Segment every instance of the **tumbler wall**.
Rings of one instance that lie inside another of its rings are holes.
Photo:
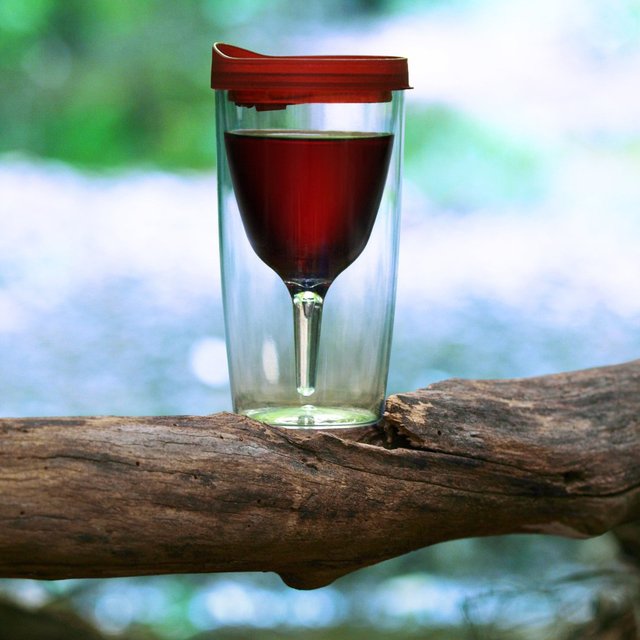
[[[400,184],[403,131],[403,91],[391,91],[392,99],[386,102],[296,104],[265,109],[236,104],[227,90],[216,90],[219,233],[227,348],[234,411],[274,424],[293,427],[343,427],[374,423],[380,418],[384,403],[393,320],[399,230]],[[328,285],[319,279],[303,284],[282,278],[272,267],[279,259],[273,255],[270,267],[264,261],[270,247],[256,249],[256,239],[248,236],[246,211],[243,217],[237,195],[229,162],[225,135],[243,133],[248,135],[317,136],[329,138],[392,135],[391,155],[377,214],[363,251]],[[307,395],[300,392],[300,373],[296,374],[296,351],[294,347],[294,312],[291,295],[306,287],[322,295],[321,325],[313,392]]]

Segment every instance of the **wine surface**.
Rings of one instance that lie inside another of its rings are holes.
[[[393,141],[392,134],[282,130],[242,130],[225,132],[225,144],[232,182],[248,239],[257,255],[279,275],[291,289],[314,289],[323,295],[331,282],[358,257],[366,245],[375,221],[386,179]]]

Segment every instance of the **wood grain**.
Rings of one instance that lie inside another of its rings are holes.
[[[301,588],[320,587],[353,570],[429,545],[452,539],[510,533],[543,533],[580,537],[592,536],[640,519],[640,360],[626,364],[536,378],[498,381],[449,380],[415,392],[389,397],[383,424],[367,429],[324,431],[292,431],[269,427],[237,415],[148,417],[6,418],[0,420],[0,576],[48,579],[230,571],[277,571],[289,585]]]

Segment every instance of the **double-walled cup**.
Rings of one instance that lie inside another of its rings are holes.
[[[270,424],[296,428],[338,428],[373,424],[380,419],[384,404],[394,312],[399,229],[401,164],[403,133],[403,90],[409,88],[405,58],[353,56],[274,57],[260,55],[225,43],[213,47],[212,83],[216,100],[218,198],[220,245],[227,350],[234,411]]]

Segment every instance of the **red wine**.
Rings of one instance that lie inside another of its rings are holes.
[[[373,227],[385,184],[393,140],[392,134],[326,132],[285,130],[244,130],[225,133],[226,150],[232,182],[248,239],[257,255],[281,277],[291,290],[312,289],[323,294],[334,279],[358,257],[366,245]]]

